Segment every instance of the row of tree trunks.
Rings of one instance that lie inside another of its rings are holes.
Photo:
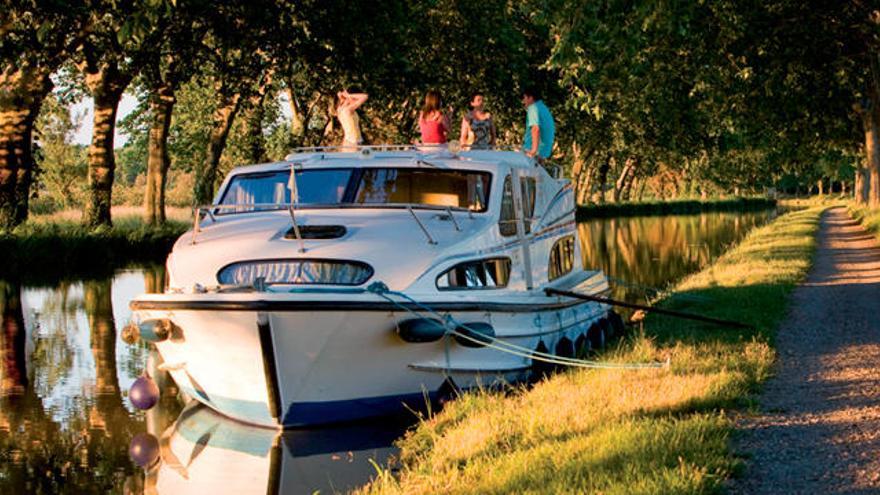
[[[165,204],[165,192],[167,180],[167,175],[170,165],[167,144],[173,110],[175,102],[174,89],[172,85],[164,85],[155,89],[150,102],[151,122],[148,139],[148,156],[144,203],[145,209],[145,220],[147,224],[154,225],[164,223],[166,219]]]
[[[20,67],[6,66],[0,76],[0,229],[9,229],[23,222],[27,219],[29,201],[35,165],[32,149],[32,139],[34,124],[44,99],[53,86],[50,78],[51,69],[41,66],[33,67],[23,63]]]
[[[241,96],[239,92],[229,93],[222,88],[217,92],[218,98],[218,104],[213,116],[213,122],[205,157],[204,161],[196,178],[194,201],[197,205],[211,203],[217,178],[220,159],[226,143],[232,123],[240,107]]]

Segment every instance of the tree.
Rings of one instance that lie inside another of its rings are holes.
[[[87,29],[86,2],[71,4],[64,2],[34,2],[21,0],[6,2],[0,12],[0,229],[8,229],[27,219],[28,205],[35,166],[32,150],[32,137],[33,127],[44,98],[52,89],[51,75],[78,46]]]
[[[180,6],[174,11],[165,11],[168,17],[163,38],[147,59],[141,75],[141,86],[148,96],[150,121],[148,144],[148,153],[145,194],[144,199],[145,221],[152,225],[164,223],[166,219],[165,210],[165,193],[168,173],[171,163],[168,150],[168,141],[176,95],[181,85],[193,77],[198,65],[202,40],[206,34],[205,24],[197,17],[197,8],[200,4],[196,3],[191,6]]]
[[[89,155],[89,195],[83,217],[84,224],[92,227],[111,224],[111,200],[115,169],[114,140],[117,108],[123,92],[136,75],[149,55],[155,51],[158,40],[163,36],[168,10],[173,8],[172,0],[140,3],[136,0],[122,2],[107,0],[96,2],[90,11],[91,29],[82,42],[76,62],[85,79],[85,84],[94,102],[93,132]]]

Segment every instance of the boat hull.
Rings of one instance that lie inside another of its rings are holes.
[[[377,300],[370,304],[350,301],[333,306],[314,301],[310,304],[292,304],[288,301],[214,301],[210,304],[191,301],[166,301],[140,305],[136,312],[139,321],[170,320],[176,330],[156,345],[164,360],[163,366],[188,395],[227,416],[249,423],[269,427],[293,427],[346,421],[396,412],[405,407],[423,410],[427,404],[464,388],[491,387],[523,380],[532,374],[533,363],[528,351],[537,349],[571,356],[575,343],[589,341],[587,333],[599,329],[609,307],[591,302],[555,300],[543,304],[527,303],[513,304],[459,301],[433,304],[434,312],[431,316],[412,307]],[[432,342],[406,342],[398,333],[401,323],[414,318],[450,318],[465,325],[478,322],[490,325],[499,340],[517,345],[524,351],[513,354],[459,340],[448,334]]]

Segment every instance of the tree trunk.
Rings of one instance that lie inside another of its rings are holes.
[[[631,195],[632,189],[637,181],[637,176],[636,178],[635,170],[630,174],[628,179],[624,187],[622,198],[623,201],[631,201]]]
[[[150,103],[151,121],[148,145],[148,158],[144,202],[145,220],[148,225],[157,225],[166,222],[165,203],[165,193],[167,178],[167,174],[170,164],[167,148],[167,142],[175,100],[173,87],[167,85],[155,90]]]
[[[630,175],[634,172],[635,164],[635,159],[630,157],[626,159],[624,166],[615,184],[613,195],[613,201],[616,203],[620,201],[622,193],[626,184],[627,184],[630,179]]]
[[[6,66],[0,76],[0,229],[9,229],[23,222],[27,219],[30,190],[35,164],[32,152],[32,137],[34,123],[44,99],[53,86],[50,77],[50,70],[44,67],[33,67],[23,65],[18,67]]]
[[[863,117],[865,130],[865,169],[863,173],[862,202],[873,208],[880,208],[880,95],[875,94],[870,107]]]
[[[213,124],[206,153],[204,162],[197,175],[194,199],[196,206],[209,203],[213,200],[214,189],[217,178],[217,171],[220,159],[225,146],[232,123],[240,107],[240,93],[226,94],[218,91],[219,103],[213,117]]]
[[[289,101],[289,105],[292,117],[291,120],[291,136],[295,142],[301,142],[304,136],[305,130],[305,121],[301,106],[293,88],[292,82],[288,81],[286,89]]]
[[[822,196],[825,194],[824,189],[824,180],[820,178],[817,182],[818,192],[819,195]]]
[[[608,173],[610,169],[609,160],[603,159],[598,171],[599,172],[598,179],[598,198],[597,203],[602,204],[605,202],[605,187],[607,180]]]
[[[114,140],[116,117],[119,101],[130,78],[120,73],[115,62],[111,61],[103,64],[97,68],[84,68],[87,86],[94,101],[93,132],[88,158],[88,177],[89,193],[82,222],[87,226],[94,227],[102,225],[110,226],[112,222],[111,217],[112,191],[115,169]]]
[[[269,87],[271,83],[271,75],[267,75],[261,84],[259,90],[247,98],[245,125],[245,152],[244,157],[246,162],[253,164],[267,161],[264,143],[262,126],[264,115],[264,103],[268,94]]]

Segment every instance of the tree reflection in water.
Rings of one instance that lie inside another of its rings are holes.
[[[130,437],[144,429],[144,415],[130,410],[124,395],[129,384],[143,369],[147,350],[142,344],[128,345],[119,340],[113,306],[115,294],[125,312],[129,298],[144,290],[146,277],[162,281],[163,274],[146,276],[141,272],[126,272],[113,279],[58,284],[55,289],[25,288],[14,282],[0,280],[0,311],[2,315],[0,388],[0,493],[142,493],[143,472],[134,466],[128,456]],[[179,409],[171,393],[171,401],[161,403],[175,417]]]
[[[776,214],[773,210],[759,212],[737,213],[724,212],[689,215],[638,217],[627,217],[590,220],[578,225],[585,268],[602,269],[610,277],[635,285],[659,288],[664,288],[685,276],[702,268],[737,242],[755,226],[762,224]],[[637,302],[645,302],[645,291],[625,287],[623,283],[614,284],[614,298]]]

